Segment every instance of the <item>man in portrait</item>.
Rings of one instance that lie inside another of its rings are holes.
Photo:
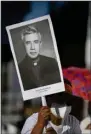
[[[30,26],[26,26],[23,30],[22,29],[21,36],[23,43],[24,46],[26,51],[26,55],[24,59],[19,63],[19,68],[21,76],[21,79],[23,84],[24,90],[28,90],[34,88],[41,87],[39,86],[44,86],[56,83],[61,82],[61,78],[60,77],[58,65],[55,59],[53,58],[48,57],[46,56],[40,55],[41,47],[43,44],[41,39],[41,35],[39,31],[34,27]]]

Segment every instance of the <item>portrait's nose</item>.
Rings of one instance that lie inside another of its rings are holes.
[[[34,50],[35,49],[34,42],[31,42],[31,49]]]

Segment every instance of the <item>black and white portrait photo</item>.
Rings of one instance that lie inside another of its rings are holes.
[[[51,94],[58,92],[64,91],[65,90],[64,88],[62,72],[61,65],[58,53],[57,46],[54,34],[51,20],[49,15],[47,15],[39,18],[24,22],[5,27],[6,28],[8,35],[10,43],[11,49],[13,56],[17,72],[19,80],[20,85],[24,100],[25,100],[46,95]]]

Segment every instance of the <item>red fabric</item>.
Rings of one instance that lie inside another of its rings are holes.
[[[65,83],[65,88],[66,92],[72,94],[72,87],[70,85],[66,84]]]
[[[72,89],[72,94],[83,98],[83,99],[90,100],[91,102],[91,71],[88,70],[83,68],[70,67],[70,68],[63,69],[63,73],[64,77],[68,79],[72,84],[73,88]]]

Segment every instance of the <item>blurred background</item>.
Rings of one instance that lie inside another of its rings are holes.
[[[39,98],[24,102],[22,97],[19,83],[12,55],[9,44],[8,38],[5,27],[13,24],[28,20],[45,15],[50,14],[52,21],[55,33],[56,40],[62,66],[63,70],[68,68],[73,67],[76,69],[80,68],[81,69],[85,70],[89,73],[87,78],[90,77],[91,79],[90,70],[91,66],[90,53],[91,48],[90,46],[91,36],[90,31],[91,33],[91,3],[89,2],[75,2],[46,1],[13,1],[2,1],[1,4],[1,95],[1,100],[2,108],[1,106],[2,122],[2,134],[16,134],[20,133],[20,129],[21,130],[25,120],[28,116],[37,111],[41,105],[41,99]],[[80,93],[81,94],[76,94],[76,96],[81,96],[81,98],[77,98],[78,101],[73,100],[75,101],[72,104],[74,110],[73,111],[73,115],[74,115],[81,121],[86,117],[88,116],[88,109],[89,105],[88,101],[91,96],[86,96],[87,100],[83,100],[85,97]],[[91,84],[90,87],[87,91],[85,88],[86,92],[85,93],[89,92],[89,95],[91,95]],[[78,110],[76,110],[76,106],[79,104]],[[66,74],[64,72],[65,76],[66,78]]]

